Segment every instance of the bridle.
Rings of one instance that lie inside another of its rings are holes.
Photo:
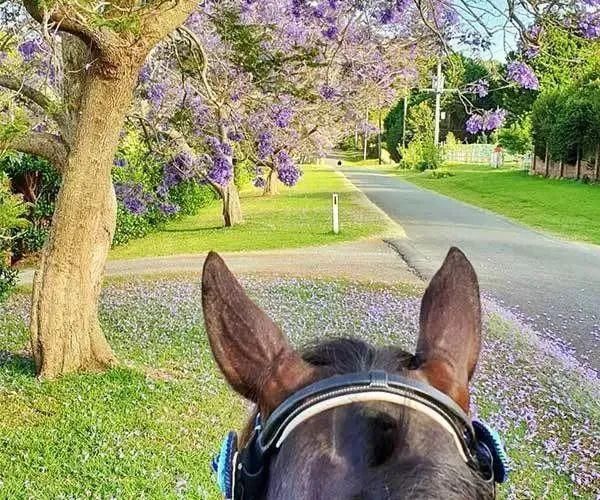
[[[235,432],[230,432],[225,439],[220,452],[213,462],[213,469],[217,475],[217,481],[224,497],[229,500],[257,500],[263,492],[267,481],[270,461],[294,429],[312,417],[332,409],[355,403],[374,402],[385,402],[412,409],[432,419],[451,435],[464,462],[490,484],[505,482],[508,471],[508,460],[498,436],[490,427],[478,420],[471,421],[462,409],[449,397],[432,387],[420,381],[382,371],[371,371],[334,376],[314,383],[294,393],[276,408],[263,424],[259,414],[256,419],[255,427],[245,447],[238,450],[238,438]]]

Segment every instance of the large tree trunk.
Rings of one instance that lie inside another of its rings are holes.
[[[545,153],[545,177],[549,177],[549,147],[547,143]]]
[[[236,185],[232,179],[226,187],[219,190],[223,205],[223,215],[225,227],[231,227],[243,221],[240,198]]]
[[[38,375],[42,378],[51,379],[70,372],[103,369],[116,363],[116,359],[101,330],[98,318],[98,303],[105,263],[115,229],[116,203],[111,176],[111,168],[125,114],[128,110],[137,76],[137,61],[129,61],[118,68],[111,67],[111,78],[104,78],[93,68],[85,79],[77,128],[63,174],[62,184],[58,196],[51,230],[34,283],[31,323],[32,349]]]
[[[267,177],[265,187],[263,193],[264,196],[273,196],[278,194],[278,183],[277,174],[275,169],[271,169]]]

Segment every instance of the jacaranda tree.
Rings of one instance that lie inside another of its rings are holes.
[[[3,147],[46,156],[62,174],[62,183],[56,205],[52,228],[35,277],[30,327],[32,352],[39,377],[48,378],[83,369],[102,369],[115,363],[115,357],[102,332],[97,315],[98,301],[106,258],[115,229],[116,203],[110,174],[121,128],[129,108],[139,72],[150,50],[185,20],[196,5],[192,0],[181,0],[174,2],[126,2],[96,4],[61,1],[44,3],[29,1],[4,7],[3,40],[0,85],[19,98],[1,108],[2,118],[0,141]],[[42,118],[50,123],[50,130],[44,132],[37,119]]]

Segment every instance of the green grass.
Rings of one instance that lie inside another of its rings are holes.
[[[417,185],[474,205],[488,209],[536,229],[552,233],[563,238],[600,244],[600,185],[586,185],[576,181],[547,179],[529,175],[525,171],[513,169],[493,169],[487,166],[467,165],[451,165],[444,168],[455,175],[441,179],[431,178],[429,173],[417,173],[413,171],[395,170],[395,174]]]
[[[111,251],[110,258],[119,259],[198,253],[214,250],[222,252],[277,249],[326,244],[357,239],[385,232],[391,227],[389,220],[373,206],[340,175],[327,166],[306,166],[301,180],[295,188],[289,189],[282,186],[280,194],[274,197],[264,197],[255,189],[242,192],[243,223],[233,228],[222,228],[221,204],[217,202],[203,210],[196,216],[187,216],[170,223],[164,229]],[[340,234],[334,235],[331,229],[331,195],[335,192],[340,193]]]

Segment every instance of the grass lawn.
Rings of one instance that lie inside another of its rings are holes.
[[[245,417],[244,404],[227,389],[212,361],[200,310],[200,289],[196,279],[182,277],[154,280],[123,281],[105,286],[100,308],[103,327],[124,366],[104,374],[71,376],[53,383],[35,381],[31,361],[22,352],[27,343],[26,325],[29,297],[18,293],[0,308],[0,498],[21,499],[93,498],[196,499],[219,499],[209,469],[210,460],[227,430],[239,427]],[[564,366],[528,340],[519,324],[494,305],[486,301],[485,341],[473,393],[476,410],[504,434],[514,471],[508,485],[500,487],[500,498],[593,498],[600,487],[595,453],[600,447],[600,409],[589,380]],[[393,343],[411,349],[418,329],[418,300],[407,287],[390,288],[356,285],[349,283],[291,279],[252,279],[244,280],[249,292],[281,325],[296,345],[342,333],[382,344]]]
[[[120,259],[198,253],[214,250],[223,252],[274,249],[326,244],[356,239],[385,232],[392,227],[390,221],[372,205],[340,175],[327,166],[306,166],[301,180],[297,186],[291,189],[281,186],[280,195],[273,197],[263,197],[258,190],[252,189],[242,193],[242,206],[245,222],[233,228],[222,228],[221,204],[217,202],[201,211],[197,216],[186,216],[168,224],[164,229],[111,251],[110,258]],[[335,192],[340,193],[340,234],[334,235],[331,229],[331,195]]]
[[[394,170],[395,174],[417,185],[490,210],[508,217],[531,227],[552,233],[564,238],[600,244],[600,185],[586,185],[576,181],[547,179],[529,175],[524,171],[512,169],[493,169],[487,166],[475,165],[451,165],[445,168],[455,176],[438,179],[431,177],[430,172],[418,173],[402,170]]]

